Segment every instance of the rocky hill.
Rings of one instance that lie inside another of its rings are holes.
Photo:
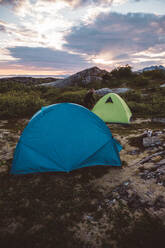
[[[105,70],[102,70],[97,67],[91,67],[93,68],[86,69],[70,76],[64,79],[57,80],[57,81],[45,84],[43,84],[41,85],[50,86],[63,87],[67,86],[71,86],[86,85],[90,83],[97,82],[102,82],[103,80],[103,76],[109,73]]]

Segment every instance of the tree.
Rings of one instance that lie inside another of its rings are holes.
[[[117,78],[128,78],[132,77],[133,73],[132,72],[132,67],[127,64],[128,65],[122,66],[120,66],[114,69],[110,72],[111,76]]]

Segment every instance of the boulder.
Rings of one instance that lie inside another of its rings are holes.
[[[165,87],[165,83],[161,85],[159,86],[161,87]]]
[[[128,91],[130,91],[130,89],[128,88],[114,88],[113,87],[112,92],[117,94],[124,93]]]
[[[165,123],[165,118],[152,118],[152,120],[150,121],[154,122]]]
[[[102,96],[106,94],[114,92],[110,89],[108,88],[102,88],[97,90],[96,89],[95,93]]]
[[[97,94],[102,96],[109,93],[114,93],[119,94],[120,93],[124,93],[130,90],[129,88],[112,88],[114,89],[106,88],[103,88],[99,89],[95,91],[96,93]]]
[[[153,147],[159,145],[161,145],[162,142],[161,141],[157,136],[152,136],[154,137],[144,137],[143,140],[143,146],[146,147]]]

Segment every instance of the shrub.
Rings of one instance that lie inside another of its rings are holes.
[[[46,101],[42,99],[36,94],[31,92],[31,94],[27,94],[26,92],[17,92],[13,91],[4,95],[5,94],[0,94],[0,118],[23,118],[32,116],[35,112],[39,110],[42,106],[47,105]]]
[[[152,79],[165,79],[165,71],[160,69],[156,69],[158,70],[146,71],[143,72],[144,77],[148,77]]]
[[[128,64],[124,66],[120,66],[116,68],[110,72],[110,76],[116,78],[120,78],[118,79],[123,78],[129,78],[133,76],[131,75],[133,75],[131,66],[129,66]]]
[[[131,101],[129,102],[127,102],[127,103],[130,108],[132,112],[133,113],[139,115],[139,114],[141,115],[146,114],[144,115],[150,114],[152,106],[149,104],[139,103]]]
[[[140,75],[136,77],[133,81],[134,86],[139,87],[147,87],[148,86],[150,82],[149,79],[141,75]]]
[[[125,99],[127,101],[133,101],[138,102],[142,100],[142,96],[140,91],[129,91],[125,93],[120,94],[122,95],[120,96]]]
[[[82,89],[84,90],[74,91],[68,91],[60,94],[59,97],[56,98],[56,102],[70,102],[79,104],[83,105],[84,103],[84,97],[87,91],[88,90]]]

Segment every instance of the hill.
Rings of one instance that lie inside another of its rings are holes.
[[[47,77],[43,78],[29,77],[25,76],[27,77],[18,76],[20,77],[8,77],[0,78],[0,83],[9,82],[19,83],[26,84],[40,84],[44,83],[46,84],[51,82],[54,81],[58,80],[57,78]]]
[[[92,83],[102,82],[103,80],[103,76],[109,73],[105,70],[101,70],[100,68],[96,67],[92,67],[76,73],[64,79],[61,79],[54,82],[52,82],[48,84],[42,84],[44,87],[44,85],[49,86],[61,87],[72,86],[80,86],[86,85]]]

